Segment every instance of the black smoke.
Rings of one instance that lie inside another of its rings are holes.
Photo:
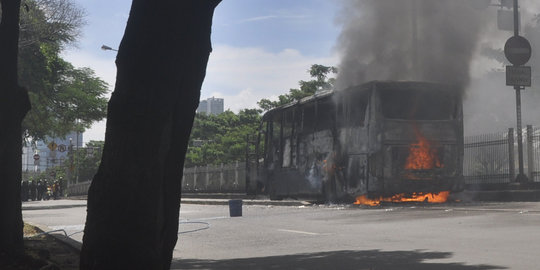
[[[474,4],[475,0],[339,0],[343,7],[337,18],[342,27],[337,46],[341,59],[336,85],[337,90],[372,80],[415,80],[458,84],[463,90],[470,82],[470,65],[487,22],[489,14],[488,10],[479,8]]]

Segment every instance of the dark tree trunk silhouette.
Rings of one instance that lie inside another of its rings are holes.
[[[11,255],[21,254],[23,250],[23,226],[21,208],[21,197],[22,139],[21,122],[30,108],[27,91],[18,85],[17,68],[20,0],[0,0],[2,10],[0,26],[0,221],[0,256],[4,254]]]
[[[133,0],[129,18],[116,60],[117,68],[117,81],[108,107],[107,126],[102,161],[97,173],[94,177],[88,195],[88,209],[81,256],[80,269],[169,269],[173,250],[177,240],[183,164],[195,112],[199,102],[200,92],[211,47],[210,36],[213,12],[220,0]]]

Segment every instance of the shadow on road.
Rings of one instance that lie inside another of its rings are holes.
[[[410,251],[387,251],[373,250],[357,251],[345,250],[340,251],[312,253],[278,256],[238,259],[216,260],[204,260],[182,259],[173,261],[171,269],[191,269],[195,270],[204,269],[264,270],[277,269],[333,269],[376,270],[431,270],[435,269],[454,270],[478,270],[507,269],[507,267],[488,265],[466,265],[462,263],[446,263],[424,262],[425,260],[436,259],[444,259],[451,258],[452,253],[446,252],[424,252],[420,250]]]

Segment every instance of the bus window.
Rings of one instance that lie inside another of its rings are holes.
[[[293,143],[292,138],[293,140],[294,114],[293,109],[283,111],[283,119],[282,123],[283,135],[283,152],[282,150],[283,155],[282,160],[283,160],[282,167],[291,167],[291,163]]]
[[[307,104],[303,107],[302,114],[302,131],[304,134],[308,134],[314,131],[315,129],[315,121],[316,123],[315,114],[315,104],[313,103],[309,103],[311,104]]]
[[[332,129],[334,125],[335,105],[333,100],[331,99],[323,99],[319,101],[317,109],[317,114],[316,127],[315,125],[316,131],[331,129]]]
[[[455,118],[456,109],[455,96],[450,93],[435,90],[431,91],[408,89],[379,89],[383,116],[390,119],[419,120],[451,120]]]
[[[272,151],[273,161],[274,164],[279,164],[280,151],[281,145],[281,135],[282,115],[279,111],[273,116],[272,123],[272,128],[271,145],[271,149],[268,151]]]
[[[368,95],[365,93],[353,93],[349,96],[343,96],[341,101],[339,105],[338,119],[339,126],[350,127],[356,127],[365,125],[365,120],[366,112],[368,101]]]

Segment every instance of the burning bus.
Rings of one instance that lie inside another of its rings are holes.
[[[444,200],[448,193],[462,188],[463,130],[462,102],[459,90],[450,85],[425,82],[385,81],[374,81],[340,91],[321,92],[294,103],[270,110],[263,116],[264,150],[264,162],[260,164],[258,174],[271,198],[276,199],[288,197],[321,200],[328,202],[355,202],[372,204],[374,200],[420,200],[431,201]]]

